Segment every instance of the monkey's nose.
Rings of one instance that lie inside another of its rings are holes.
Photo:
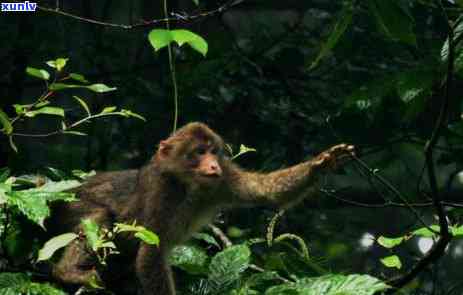
[[[208,175],[211,176],[220,176],[222,175],[222,171],[221,167],[217,164],[211,164],[209,168]]]

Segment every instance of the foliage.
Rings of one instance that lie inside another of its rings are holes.
[[[66,89],[71,89],[80,88],[87,89],[96,93],[106,93],[118,89],[101,83],[90,84],[83,75],[76,73],[71,73],[67,74],[63,73],[63,68],[67,65],[68,58],[56,58],[58,59],[45,62],[48,66],[54,69],[53,78],[49,83],[51,75],[47,70],[30,67],[26,67],[26,73],[31,76],[45,81],[46,91],[34,101],[26,104],[14,104],[13,106],[16,113],[15,117],[10,117],[0,108],[0,121],[3,127],[0,131],[8,136],[10,145],[17,153],[17,148],[13,140],[14,136],[28,136],[23,133],[15,133],[14,125],[19,122],[27,118],[33,118],[39,115],[52,115],[60,118],[61,129],[43,134],[30,134],[29,136],[35,136],[44,137],[59,134],[86,135],[84,133],[74,130],[83,124],[93,119],[114,115],[126,117],[134,117],[142,120],[146,120],[142,116],[129,110],[123,109],[117,110],[116,106],[110,106],[104,107],[102,111],[98,113],[92,114],[85,100],[77,96],[73,96],[76,100],[86,112],[86,116],[73,122],[68,122],[64,119],[66,114],[64,108],[57,106],[50,106],[55,98],[56,93]],[[81,84],[66,83],[66,80],[72,80]]]
[[[68,294],[58,289],[47,283],[40,283],[32,282],[29,276],[25,274],[21,273],[12,273],[4,272],[0,274],[0,294],[3,295],[65,295]]]

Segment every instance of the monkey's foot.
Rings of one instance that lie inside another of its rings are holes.
[[[355,155],[355,149],[353,145],[343,144],[338,145],[334,146],[324,152],[323,152],[316,157],[313,162],[316,166],[323,168],[328,167],[335,169],[341,164],[348,158]]]

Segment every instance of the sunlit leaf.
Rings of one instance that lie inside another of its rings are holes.
[[[117,108],[118,107],[112,106],[108,107],[105,107],[101,112],[101,114],[105,114],[114,112]]]
[[[400,258],[396,255],[390,255],[392,256],[385,257],[381,259],[380,260],[382,264],[389,268],[395,268],[400,269],[402,268],[402,264]]]
[[[123,116],[130,117],[134,117],[141,120],[146,122],[146,119],[142,116],[138,114],[126,109],[123,109],[120,111]]]
[[[78,235],[74,233],[65,233],[60,235],[59,235],[52,238],[46,242],[42,248],[43,249],[40,249],[38,253],[38,257],[37,261],[42,261],[50,259],[56,251],[66,246],[78,237]]]
[[[47,107],[42,107],[42,108],[31,111],[27,111],[25,114],[25,116],[30,117],[34,117],[37,115],[41,114],[54,115],[64,117],[65,115],[64,110],[63,108],[55,107],[51,107],[45,106]]]
[[[103,93],[117,90],[117,88],[115,87],[108,87],[107,85],[103,84],[99,83],[101,84],[94,84],[84,87],[98,93]]]
[[[200,36],[190,31],[181,29],[177,30],[153,29],[149,34],[148,38],[155,51],[157,51],[167,46],[174,41],[180,46],[186,43],[195,50],[200,53],[204,56],[206,56],[208,49],[208,45],[206,41]]]
[[[47,61],[46,64],[51,67],[56,69],[58,72],[62,70],[65,66],[66,64],[69,59],[67,58],[58,58],[55,60]]]
[[[382,236],[381,236],[377,239],[377,243],[386,248],[392,248],[402,243],[404,239],[404,237],[393,238],[389,238]]]
[[[29,67],[26,68],[26,73],[31,76],[44,80],[49,80],[50,76],[50,75],[47,71],[43,69],[40,69]]]
[[[436,225],[432,225],[428,228],[425,227],[420,228],[412,232],[415,235],[425,237],[434,237],[438,234],[434,233],[437,232],[437,233],[440,232],[440,226]],[[429,228],[431,228],[433,230],[432,232]]]
[[[100,229],[98,224],[94,221],[90,219],[86,218],[88,219],[83,219],[81,222],[84,233],[85,234],[88,246],[94,251],[98,251],[99,237],[99,233]]]
[[[77,100],[82,107],[83,107],[86,112],[88,116],[91,116],[91,113],[89,108],[85,101],[81,98],[77,96],[73,96],[73,98]]]
[[[145,229],[142,230],[137,232],[136,232],[134,236],[138,238],[144,242],[150,245],[159,245],[159,238],[156,234],[149,230]]]

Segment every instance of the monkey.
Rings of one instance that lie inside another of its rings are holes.
[[[183,243],[195,232],[210,222],[219,211],[230,208],[246,206],[270,205],[282,208],[290,207],[309,195],[313,195],[317,190],[316,182],[319,177],[347,156],[355,154],[353,145],[341,144],[334,146],[312,159],[294,166],[267,173],[246,171],[230,160],[225,154],[224,140],[204,123],[192,122],[179,129],[166,139],[161,141],[151,160],[142,168],[134,170],[98,173],[75,191],[80,201],[60,204],[53,210],[51,221],[47,224],[56,225],[61,229],[80,230],[80,219],[89,217],[103,227],[111,227],[114,222],[130,222],[135,221],[159,235],[160,243],[158,247],[135,241],[128,236],[125,240],[130,246],[119,255],[127,259],[118,272],[135,274],[139,294],[176,295],[171,269],[166,260],[170,250],[176,245]],[[77,284],[87,284],[94,277],[101,278],[102,274],[95,266],[95,261],[87,250],[84,242],[78,240],[67,246],[61,258],[53,267],[53,276],[64,283]],[[108,271],[114,268],[110,264]]]

